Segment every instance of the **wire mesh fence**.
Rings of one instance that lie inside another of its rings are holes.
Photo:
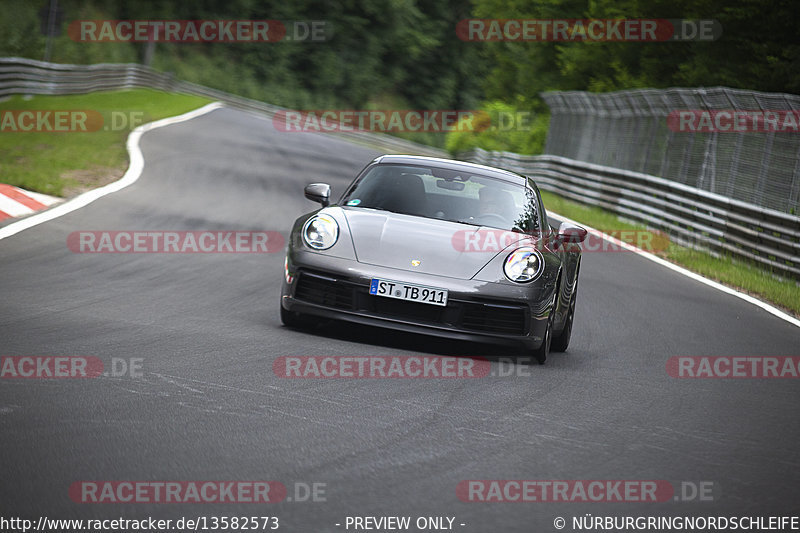
[[[763,93],[718,87],[703,89],[634,90],[600,94],[581,92],[551,92],[542,94],[552,113],[545,153],[656,176],[744,202],[794,215],[800,214],[800,95]]]

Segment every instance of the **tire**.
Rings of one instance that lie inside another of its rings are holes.
[[[555,313],[551,312],[548,319],[544,340],[539,348],[530,352],[531,356],[541,365],[544,364],[550,351],[552,342],[552,332]]]
[[[551,351],[556,352],[565,352],[569,345],[573,324],[577,295],[578,285],[576,276],[576,281],[571,298],[567,317],[565,321],[565,324],[561,332],[553,338],[551,346]]]
[[[578,298],[578,278],[580,275],[580,266],[578,266],[578,272],[575,273],[575,286],[572,290],[572,295],[569,302],[569,311],[567,311],[567,318],[564,322],[564,327],[558,335],[553,338],[553,342],[550,346],[550,350],[554,352],[566,352],[569,345],[569,341],[572,336],[572,324],[575,319],[575,303]]]
[[[307,320],[304,315],[284,309],[282,305],[280,305],[280,318],[283,325],[292,328],[301,328],[307,325]]]

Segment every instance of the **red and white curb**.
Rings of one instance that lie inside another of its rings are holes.
[[[144,167],[144,159],[138,143],[144,132],[189,120],[223,107],[220,102],[214,102],[203,107],[175,117],[166,118],[139,126],[129,134],[126,145],[130,160],[127,172],[119,180],[96,189],[93,189],[43,212],[25,218],[0,228],[0,241],[32,227],[57,218],[87,205],[100,198],[124,188],[136,182]]]
[[[62,201],[62,199],[42,194],[24,190],[10,185],[0,183],[0,221],[10,218],[14,218],[31,214],[46,208]]]

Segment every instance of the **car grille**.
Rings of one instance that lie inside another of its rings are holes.
[[[461,324],[465,329],[518,335],[526,332],[526,314],[524,308],[516,306],[508,306],[493,304],[471,303],[464,303]]]
[[[401,318],[412,319],[426,322],[443,323],[442,316],[445,307],[382,297],[371,297],[373,301],[371,307],[377,314]]]
[[[475,302],[450,299],[445,307],[369,295],[367,286],[319,272],[300,271],[294,297],[299,300],[331,308],[350,311],[362,311],[368,314],[406,320],[417,323],[441,325],[461,330],[512,335],[525,335],[528,330],[528,314],[526,306],[514,306],[491,302]]]
[[[353,288],[349,285],[338,281],[334,278],[307,272],[301,272],[295,292],[295,298],[311,303],[339,309],[354,310],[353,302],[354,298]]]

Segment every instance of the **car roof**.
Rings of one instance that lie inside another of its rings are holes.
[[[422,164],[434,167],[450,170],[469,172],[476,174],[502,179],[523,185],[527,183],[527,178],[521,174],[489,166],[448,159],[430,157],[424,156],[402,155],[383,155],[376,158],[373,162],[381,164],[393,164],[416,165]]]

